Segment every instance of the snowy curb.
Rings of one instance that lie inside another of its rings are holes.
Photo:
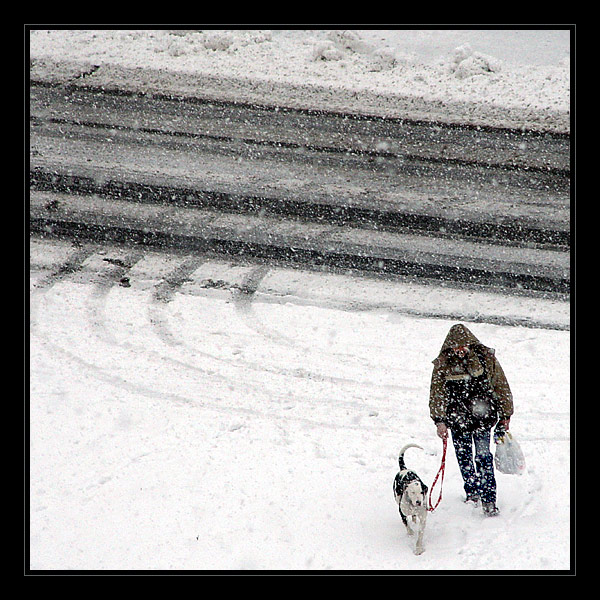
[[[570,133],[570,113],[540,108],[504,107],[484,102],[477,103],[434,100],[428,100],[422,97],[333,87],[279,82],[250,78],[169,71],[137,67],[131,68],[113,64],[96,65],[88,62],[56,61],[45,58],[32,58],[30,62],[30,81],[53,86],[69,86],[98,88],[116,93],[131,94],[153,94],[219,102],[227,102],[293,109],[342,113],[385,118],[392,118],[460,125],[476,126],[557,133]]]

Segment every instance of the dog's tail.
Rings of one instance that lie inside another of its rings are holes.
[[[417,448],[422,450],[423,448],[421,446],[414,444],[407,444],[400,450],[399,457],[399,467],[401,471],[406,469],[406,467],[404,459],[404,454],[407,449],[412,447]]]

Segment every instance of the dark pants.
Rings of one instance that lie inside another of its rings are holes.
[[[493,456],[490,450],[490,431],[485,429],[463,432],[451,429],[452,439],[459,466],[464,482],[464,488],[467,496],[476,495],[480,497],[482,502],[496,502],[496,482],[494,473]],[[473,445],[475,450],[473,455]]]

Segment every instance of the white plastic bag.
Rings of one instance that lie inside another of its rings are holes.
[[[522,474],[525,469],[525,461],[523,453],[520,446],[511,433],[507,432],[497,441],[494,459],[496,469],[502,473],[509,474]]]

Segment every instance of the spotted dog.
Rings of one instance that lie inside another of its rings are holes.
[[[399,471],[396,475],[393,486],[395,500],[399,507],[399,512],[403,522],[407,529],[408,535],[412,536],[416,534],[416,541],[414,551],[419,556],[424,550],[423,539],[427,515],[427,494],[428,488],[414,471],[407,469],[404,460],[404,454],[407,449],[413,447],[422,449],[419,445],[409,444],[402,448],[399,454]]]

